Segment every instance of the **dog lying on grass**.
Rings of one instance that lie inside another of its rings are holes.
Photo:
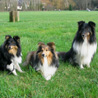
[[[50,80],[53,75],[54,75],[56,71],[59,66],[59,62],[58,57],[55,51],[55,44],[52,42],[47,43],[47,45],[43,44],[45,43],[40,42],[39,44],[38,42],[38,47],[37,51],[33,51],[28,53],[26,60],[23,65],[25,66],[30,64],[36,71],[40,71],[42,75],[46,80]]]

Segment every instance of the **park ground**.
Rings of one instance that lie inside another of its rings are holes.
[[[17,72],[19,76],[14,76],[13,74],[7,75],[7,71],[3,72],[0,71],[0,98],[98,98],[98,52],[97,52],[94,57],[93,61],[91,62],[91,66],[90,68],[86,68],[86,67],[82,70],[77,67],[75,67],[68,63],[64,63],[60,61],[60,65],[57,71],[51,80],[47,81],[38,73],[31,68],[31,66],[29,70],[27,67],[23,67],[22,64],[20,65],[22,69],[26,73],[21,73]],[[56,46],[56,51],[67,51],[70,49],[73,39],[78,28],[77,22],[82,20],[87,22],[90,21],[94,21],[96,24],[96,29],[97,43],[98,41],[98,12],[96,11],[87,12],[87,11],[51,11],[47,12],[20,12],[20,21],[15,23],[13,23],[9,22],[9,13],[7,12],[0,12],[0,45],[4,42],[5,38],[5,35],[12,35],[12,36],[16,35],[20,36],[21,40],[22,52],[23,56],[22,57],[24,62],[26,56],[29,51],[36,50],[38,42],[44,42],[45,44],[49,42],[55,42]]]

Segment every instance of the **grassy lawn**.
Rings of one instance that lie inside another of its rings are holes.
[[[7,72],[0,72],[0,98],[70,98],[98,98],[98,52],[97,52],[91,64],[91,68],[85,68],[82,70],[77,67],[73,67],[71,64],[67,63],[60,62],[60,66],[57,71],[55,75],[53,76],[51,80],[47,81],[38,73],[33,70],[32,68],[28,69],[27,67],[23,67],[22,64],[20,65],[22,69],[26,73],[21,73],[17,72],[18,76],[11,75],[7,75]],[[75,11],[64,11],[62,12],[20,12],[20,22],[12,23],[9,22],[9,13],[7,12],[0,12],[0,46],[4,41],[5,35],[13,35],[11,36],[17,35],[21,37],[21,44],[22,48],[23,60],[24,61],[26,56],[29,51],[36,50],[38,42],[46,42],[44,43],[51,42],[55,42],[57,51],[67,51],[71,48],[72,41],[77,30],[77,22],[83,20],[87,22],[90,21],[94,21],[96,24],[96,33],[98,39],[98,36],[98,12]],[[98,41],[98,40],[97,38],[97,43]]]

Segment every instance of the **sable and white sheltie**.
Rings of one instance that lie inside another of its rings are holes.
[[[87,23],[83,22],[85,21],[82,21],[78,22],[78,30],[74,39],[72,45],[71,49],[67,52],[66,53],[64,52],[58,52],[58,56],[62,58],[61,59],[65,61],[69,61],[73,63],[73,64],[77,64],[81,67],[79,68],[83,68],[84,65],[87,65],[87,67],[90,67],[90,64],[92,60],[95,53],[96,53],[97,45],[96,39],[95,28],[96,24],[94,22],[90,21]]]
[[[53,75],[54,75],[56,71],[59,66],[59,62],[58,57],[55,51],[55,44],[52,42],[47,43],[47,45],[43,44],[45,43],[40,42],[39,44],[38,42],[38,47],[37,51],[33,51],[28,53],[26,60],[23,65],[25,66],[26,65],[30,64],[36,71],[40,71],[42,75],[46,80],[50,80]]]
[[[11,71],[14,75],[17,75],[16,70],[16,68],[19,72],[23,72],[22,71],[19,65],[22,61],[21,54],[21,53],[20,38],[18,36],[14,36],[13,39],[10,35],[6,35],[5,37],[5,41],[0,47],[0,70],[7,70]]]

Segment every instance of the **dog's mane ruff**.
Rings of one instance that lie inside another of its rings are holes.
[[[72,43],[72,46],[75,41],[76,41],[80,43],[83,43],[83,40],[80,34],[80,33],[79,29],[76,34]]]
[[[3,45],[1,47],[2,56],[8,63],[9,65],[11,63],[11,59],[13,56],[13,55],[8,53],[7,49],[5,48],[6,46],[5,47],[6,43],[6,40]]]
[[[53,54],[52,61],[50,65],[50,66],[54,66],[58,68],[59,66],[59,62],[57,53],[55,51],[55,43],[54,42],[50,42],[46,44],[51,48],[51,53]]]
[[[17,57],[21,56],[21,51],[20,38],[18,36],[14,36],[13,38],[16,43],[16,45],[18,46],[17,55],[16,53]]]
[[[20,43],[16,42],[18,47],[17,54],[16,53],[17,57],[21,56],[21,47]]]
[[[89,43],[92,44],[92,43],[96,42],[96,37],[95,28],[91,27],[92,33],[91,37],[90,38]]]
[[[0,45],[0,70],[6,70],[6,68],[7,64],[11,64],[12,63],[11,59],[12,55],[8,53],[6,49],[4,49],[4,43],[1,47]]]
[[[52,50],[53,58],[52,56],[52,61],[50,66],[52,66],[52,65],[58,68],[59,66],[59,62],[57,54],[56,55],[55,51]]]

